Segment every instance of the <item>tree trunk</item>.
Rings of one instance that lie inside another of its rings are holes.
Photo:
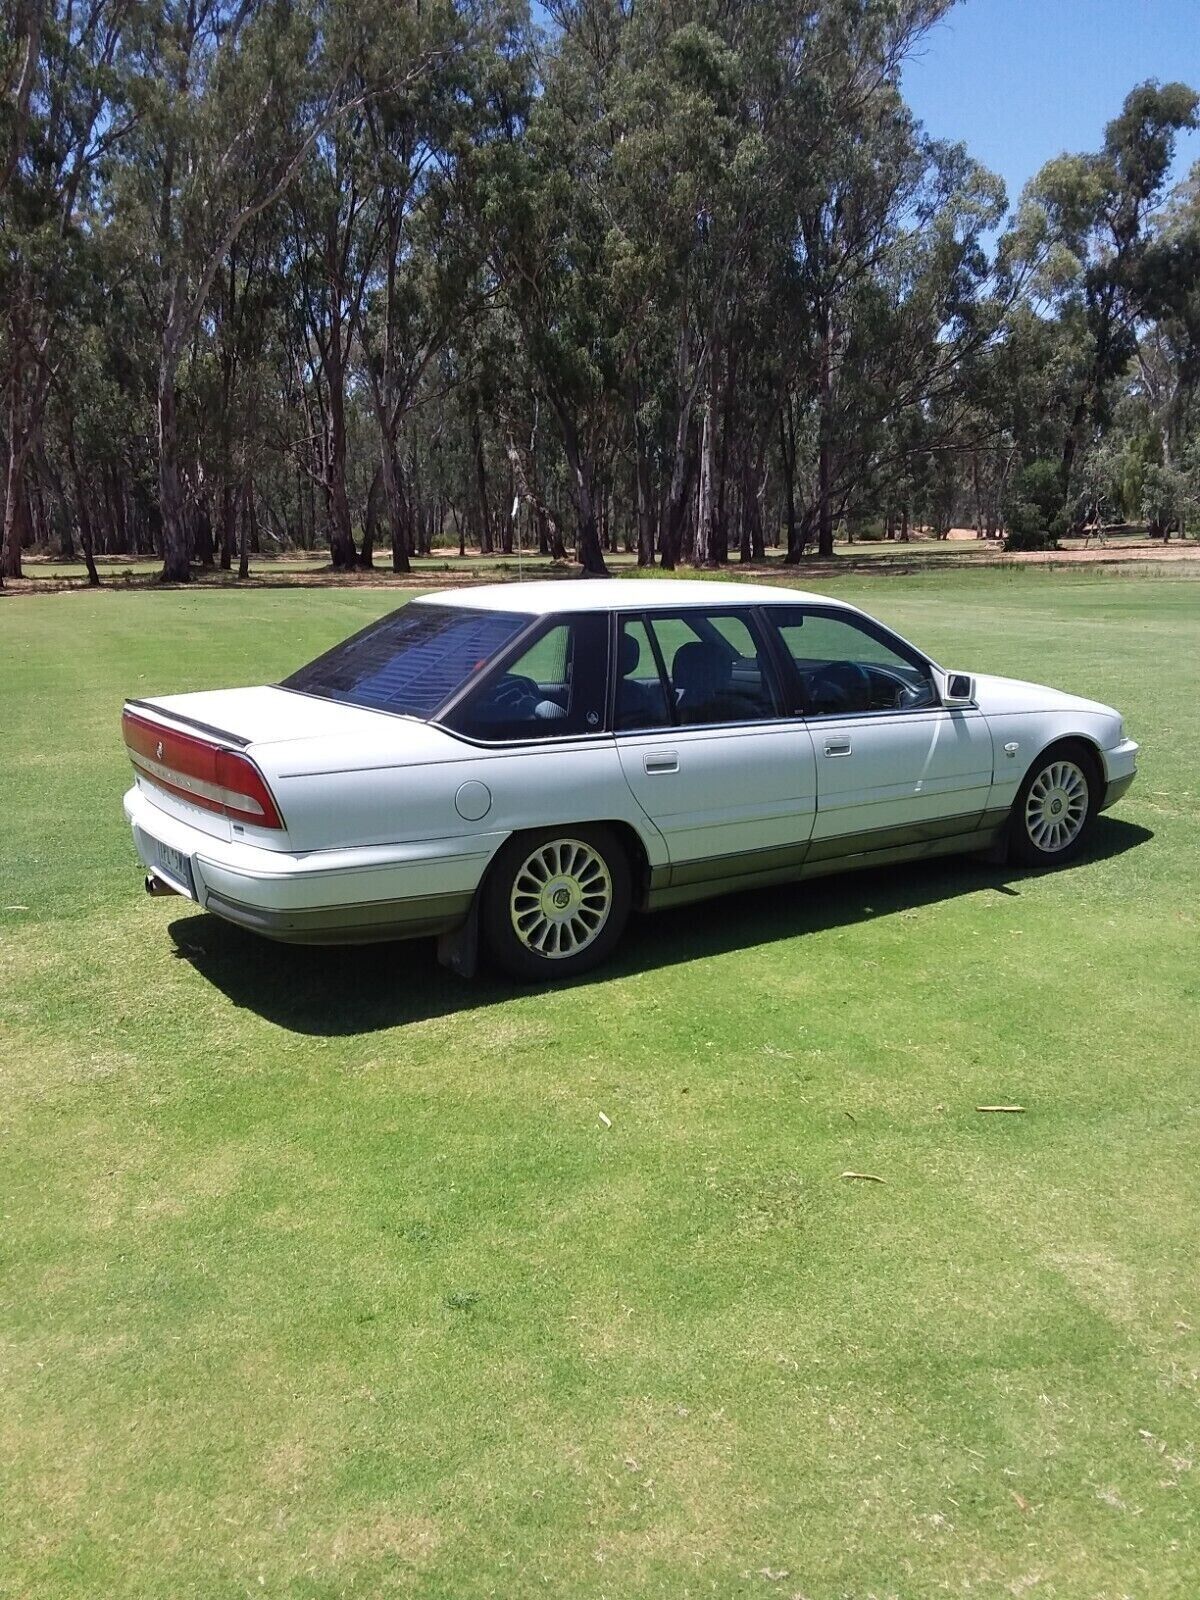
[[[227,472],[222,486],[221,501],[220,559],[220,570],[230,571],[236,542],[235,513],[236,500],[234,487],[228,476],[228,453],[226,453]]]
[[[75,496],[77,517],[80,533],[80,539],[90,587],[100,587],[100,580],[94,557],[94,528],[89,497],[79,469],[74,443],[73,429],[68,424],[67,437],[67,454]]]
[[[802,561],[811,531],[808,514],[801,522],[797,519],[796,487],[797,443],[792,399],[789,392],[780,416],[780,449],[785,481],[785,499],[787,526],[787,543],[784,560],[788,565]]]
[[[832,441],[832,348],[833,336],[831,315],[827,309],[824,313],[820,352],[818,440],[818,556],[829,559],[834,553],[833,460]]]
[[[190,553],[178,461],[178,427],[174,362],[165,354],[160,363],[158,390],[159,497],[164,559],[159,581],[177,583],[190,582]]]
[[[250,531],[255,524],[256,520],[252,488],[248,482],[243,485],[241,496],[241,509],[239,533],[239,556],[238,575],[239,581],[245,581],[249,575],[249,553]]]
[[[577,533],[577,557],[584,574],[607,577],[608,571],[600,542],[593,487],[594,469],[592,462],[581,451],[574,427],[567,419],[562,418],[565,454],[567,458],[569,483],[576,513]]]
[[[692,476],[689,445],[690,425],[690,408],[682,408],[678,417],[671,476],[660,539],[660,566],[671,571],[676,567],[682,553],[683,535]]]
[[[202,567],[211,568],[214,564],[214,548],[211,517],[206,504],[202,503],[195,508],[195,523],[194,546],[196,558]]]
[[[408,505],[395,458],[394,441],[384,438],[382,449],[380,471],[389,527],[392,571],[405,574],[411,570]]]
[[[14,352],[11,358],[13,364],[10,376],[8,402],[8,455],[6,468],[3,527],[0,542],[0,588],[5,577],[18,578],[22,577],[22,543],[26,521],[24,468],[30,438],[21,413],[22,377],[19,353]]]
[[[1071,476],[1078,445],[1080,432],[1087,418],[1089,407],[1086,395],[1077,404],[1064,439],[1060,468],[1060,487],[1064,512],[1069,498]]]
[[[716,362],[710,361],[705,393],[701,443],[699,493],[694,551],[695,565],[709,567],[717,565],[717,533],[716,524],[718,500]]]
[[[515,441],[513,430],[510,425],[506,431],[506,451],[510,464],[516,493],[532,507],[538,529],[540,554],[549,554],[555,561],[566,561],[567,553],[559,524],[553,512],[543,499],[534,481],[532,459],[528,470]]]
[[[359,563],[363,569],[372,570],[374,565],[374,549],[376,529],[378,518],[378,506],[382,481],[382,468],[378,465],[369,488],[364,523],[364,528]]]
[[[491,554],[493,550],[493,539],[488,497],[487,474],[481,420],[477,406],[472,410],[472,436],[474,460],[480,517],[480,555]]]
[[[5,578],[22,578],[22,545],[26,523],[25,492],[19,451],[10,447],[6,482],[3,541],[0,551],[0,586]]]
[[[653,567],[655,554],[655,507],[650,463],[644,426],[634,415],[636,521],[637,525],[637,566],[642,567]]]

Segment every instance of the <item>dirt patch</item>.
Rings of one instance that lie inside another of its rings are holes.
[[[1200,562],[1200,539],[1167,544],[1121,537],[1102,543],[1078,543],[1048,551],[1006,552],[998,541],[980,541],[971,530],[957,529],[946,542],[922,538],[881,547],[841,546],[832,558],[809,557],[789,567],[778,557],[756,563],[734,562],[709,574],[715,578],[788,581],[854,575],[890,576],[942,571],[1013,566],[1073,567],[1078,565],[1117,566]],[[475,558],[466,558],[461,568],[451,556],[444,567],[395,574],[377,569],[359,572],[336,572],[326,567],[295,571],[257,571],[244,581],[218,570],[197,572],[188,585],[162,584],[154,573],[120,574],[102,582],[100,593],[168,592],[174,589],[227,591],[295,588],[425,591],[536,579],[575,579],[581,575],[576,566],[533,559],[522,570],[514,560],[481,570]],[[86,576],[57,575],[8,580],[0,599],[25,595],[88,592]],[[614,558],[613,575],[638,575],[626,556]],[[696,569],[682,567],[679,576],[691,576]],[[29,572],[37,571],[35,562],[26,562]]]

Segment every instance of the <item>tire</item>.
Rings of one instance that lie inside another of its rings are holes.
[[[1014,800],[1009,826],[1011,857],[1028,866],[1051,867],[1063,864],[1078,854],[1093,824],[1100,798],[1100,779],[1094,760],[1076,745],[1061,745],[1046,752],[1033,764]]]
[[[596,967],[610,955],[624,931],[632,902],[632,875],[627,854],[615,832],[600,825],[566,826],[518,834],[506,842],[495,858],[482,890],[481,929],[485,949],[494,964],[511,976],[525,982],[558,982]]]

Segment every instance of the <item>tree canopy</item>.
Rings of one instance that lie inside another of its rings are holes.
[[[96,552],[158,553],[166,579],[185,582],[197,565],[241,566],[253,549],[326,548],[335,569],[373,564],[382,548],[395,571],[437,545],[507,550],[516,538],[594,573],[621,547],[666,567],[831,552],[837,528],[868,534],[972,522],[981,534],[1039,543],[1096,519],[1133,518],[1168,536],[1200,503],[1200,171],[1171,189],[1177,134],[1198,124],[1197,93],[1180,83],[1135,85],[1093,152],[1052,157],[1016,203],[964,147],[931,139],[903,99],[901,67],[954,0],[552,0],[538,20],[502,0],[37,0],[0,0],[0,466],[4,469],[2,573],[15,576],[29,547]]]

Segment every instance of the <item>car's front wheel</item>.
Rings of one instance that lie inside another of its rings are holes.
[[[480,917],[486,949],[494,962],[511,975],[526,981],[553,981],[568,978],[600,964],[614,949],[628,920],[632,895],[631,871],[626,853],[614,832],[606,827],[590,825],[546,830],[514,836],[499,852],[484,886]]]
[[[1093,763],[1073,746],[1049,751],[1035,763],[1017,795],[1011,819],[1010,845],[1015,858],[1026,865],[1051,866],[1060,864],[1075,855],[1081,847],[1096,812],[1099,786]]]

